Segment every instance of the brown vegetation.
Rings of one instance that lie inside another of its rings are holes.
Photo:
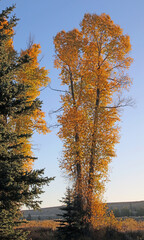
[[[92,240],[94,239],[101,240],[143,240],[144,238],[144,221],[137,221],[133,219],[129,218],[128,218],[124,220],[119,220],[118,229],[115,224],[115,226],[108,224],[98,230],[95,230],[90,237],[87,237],[83,236],[77,240]],[[55,221],[51,220],[46,220],[44,221],[31,221],[23,224],[21,227],[24,231],[30,231],[29,238],[29,239],[36,240],[55,240],[57,239],[56,234],[56,229],[59,225],[59,223]]]

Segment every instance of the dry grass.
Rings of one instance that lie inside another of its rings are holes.
[[[20,226],[21,229],[25,231],[29,231],[31,233],[28,235],[28,239],[31,240],[55,240],[55,231],[57,227],[59,224],[56,222],[52,220],[46,220],[42,221],[28,221]]]
[[[22,224],[21,227],[22,228],[29,228],[27,229],[40,228],[51,229],[53,231],[57,229],[55,228],[57,228],[59,224],[55,221],[51,220],[44,220],[42,221],[27,221],[27,222]]]
[[[127,239],[136,240],[144,240],[144,221],[141,221],[137,222],[136,220],[128,218],[129,219],[121,220],[121,226],[118,230],[108,227],[94,231],[94,233],[93,237],[83,237],[78,240],[86,240],[84,239],[90,240],[94,239],[101,240],[123,240]],[[30,221],[21,225],[21,228],[25,231],[30,231],[30,233],[28,237],[28,239],[37,240],[56,240],[56,231],[55,231],[59,224],[59,223],[56,222],[52,220],[45,220],[43,221]]]
[[[120,230],[123,232],[132,231],[130,232],[139,231],[144,231],[144,221],[137,221],[131,218],[127,218],[127,219],[121,221],[121,226]]]

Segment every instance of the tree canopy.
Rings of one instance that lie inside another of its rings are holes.
[[[64,144],[63,157],[61,163],[61,168],[64,169],[73,181],[75,187],[75,191],[81,202],[81,208],[85,208],[87,213],[87,220],[91,222],[94,215],[94,204],[96,198],[102,198],[108,173],[108,166],[115,154],[115,145],[119,140],[119,128],[117,123],[120,119],[118,108],[125,106],[127,102],[120,98],[123,89],[127,90],[131,84],[131,80],[127,73],[131,63],[132,59],[129,55],[131,48],[130,40],[128,35],[124,34],[119,25],[114,24],[109,15],[103,14],[99,16],[95,14],[85,14],[80,26],[80,30],[76,29],[67,32],[63,31],[59,32],[54,39],[55,49],[55,67],[61,69],[60,76],[63,85],[67,85],[67,92],[61,96],[63,114],[58,116],[58,120],[61,125],[59,136],[62,140]]]

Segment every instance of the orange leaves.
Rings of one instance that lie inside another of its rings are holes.
[[[99,16],[95,14],[85,14],[80,26],[82,30],[74,30],[67,32],[63,31],[57,34],[54,40],[56,52],[55,67],[61,69],[60,77],[62,81],[67,87],[69,92],[61,96],[63,111],[63,115],[58,117],[58,120],[61,125],[59,136],[64,142],[63,158],[61,162],[61,166],[75,181],[76,192],[78,191],[84,203],[91,221],[91,217],[98,215],[102,217],[105,211],[100,202],[99,196],[102,196],[107,179],[108,173],[108,166],[115,154],[115,144],[119,142],[119,128],[117,124],[120,119],[118,111],[119,103],[115,104],[114,99],[119,96],[123,89],[127,89],[131,85],[131,80],[125,71],[129,68],[132,60],[129,56],[129,52],[131,48],[129,36],[123,34],[122,29],[112,21],[109,15],[103,14]],[[112,215],[110,218],[113,219]]]
[[[117,69],[121,70],[121,68],[127,68],[131,65],[132,59],[127,55],[131,49],[131,46],[129,36],[125,35],[123,35],[123,32],[121,28],[117,25],[115,25],[108,15],[104,14],[103,14],[99,16],[95,14],[91,15],[87,13],[81,23],[82,31],[84,38],[89,39],[87,40],[86,49],[86,53],[85,57],[88,58],[94,62],[101,67],[104,66],[108,68],[106,69],[112,74],[114,68]],[[106,66],[107,64],[109,62],[108,66]]]
[[[28,97],[28,101],[32,101],[36,99],[40,94],[40,89],[43,87],[47,86],[47,85],[50,81],[49,77],[48,76],[48,71],[44,68],[46,67],[40,67],[40,65],[38,59],[40,52],[41,54],[40,45],[38,44],[33,44],[29,49],[23,50],[21,52],[21,57],[27,54],[30,58],[30,61],[24,65],[23,66],[18,73],[15,80],[23,84],[30,87],[27,88],[26,94]],[[17,123],[17,130],[21,132],[22,133],[29,133],[31,134],[35,129],[38,133],[42,133],[45,134],[51,131],[47,128],[47,124],[45,120],[45,113],[40,109],[36,109],[32,114],[24,117],[25,118],[18,119]],[[23,151],[25,152],[26,150],[26,155],[29,155],[29,151],[31,151],[31,143],[26,141],[25,140],[23,147]],[[32,165],[32,160],[28,159],[28,161],[24,163],[24,168],[27,169],[31,169]]]
[[[38,110],[35,110],[32,117],[33,121],[33,127],[39,132],[37,133],[41,133],[45,134],[50,132],[50,131],[47,127],[46,123],[44,119],[45,117],[45,113],[40,110],[36,109]]]
[[[46,86],[50,80],[47,75],[48,71],[43,67],[39,67],[38,57],[41,51],[40,50],[40,45],[38,44],[33,44],[30,49],[24,50],[26,51],[21,51],[21,56],[27,54],[29,55],[31,59],[29,63],[25,64],[26,65],[22,68],[17,77],[17,80],[26,85],[30,85],[26,93],[29,98],[29,100],[33,100],[37,98],[39,96],[40,92],[40,88]],[[29,115],[27,119],[22,119],[22,125],[24,125],[24,129],[26,125],[28,127],[30,131],[34,131],[35,129],[38,133],[42,133],[45,134],[49,132],[50,132],[47,126],[45,119],[45,113],[40,109],[36,109],[31,116]],[[24,168],[31,169],[32,162],[33,161],[29,160],[25,163],[24,164]],[[26,142],[24,148],[25,150],[26,148],[29,152],[29,146],[31,149],[31,145],[30,142]]]
[[[26,94],[29,98],[29,100],[33,100],[37,98],[40,94],[40,88],[45,87],[50,81],[49,77],[46,75],[48,75],[48,71],[43,67],[40,67],[38,60],[39,54],[41,53],[40,46],[39,44],[33,44],[30,48],[25,50],[26,51],[21,51],[21,56],[23,56],[27,54],[30,56],[31,60],[26,64],[23,67],[19,73],[17,77],[17,81],[29,86],[29,87]],[[42,111],[37,109],[31,117],[31,119],[33,122],[33,126],[31,126],[32,128],[38,130],[36,131],[41,132],[45,134],[49,131],[46,125],[46,123],[44,119],[45,115]]]
[[[40,46],[39,44],[33,44],[30,48],[24,51],[21,51],[21,56],[23,56],[27,54],[29,55],[31,59],[29,63],[25,64],[25,65],[21,70],[19,73],[18,77],[18,81],[30,86],[29,91],[27,92],[29,97],[31,97],[31,99],[34,99],[39,96],[40,92],[41,91],[39,91],[41,87],[45,87],[50,81],[50,80],[47,75],[48,75],[48,71],[43,67],[40,67],[38,60],[39,54],[41,53]]]
[[[81,31],[80,33],[78,29],[74,29],[74,30],[68,32],[62,31],[55,36],[54,40],[56,56],[55,61],[55,67],[57,68],[61,68],[62,70],[61,75],[62,81],[63,79],[62,84],[67,84],[67,81],[70,81],[66,78],[68,77],[67,75],[71,70],[77,72],[75,71],[76,69],[78,70],[80,55],[80,53],[82,45],[82,36]],[[79,75],[75,76],[75,81],[78,76]],[[63,78],[64,74],[66,76]]]
[[[1,19],[0,23],[0,27],[1,33],[2,35],[6,35],[10,37],[6,39],[5,44],[5,51],[14,51],[13,46],[13,41],[12,37],[14,33],[14,30],[13,29],[9,27],[9,21],[8,23],[7,19],[3,18],[4,19]]]

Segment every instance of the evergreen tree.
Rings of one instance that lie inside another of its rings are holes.
[[[21,213],[20,211],[22,204],[34,208],[39,207],[38,195],[42,193],[42,186],[49,183],[53,178],[43,177],[44,169],[27,171],[24,167],[24,163],[28,161],[28,159],[36,159],[30,155],[26,156],[24,152],[23,143],[32,136],[33,132],[28,130],[24,133],[18,133],[16,123],[18,119],[32,114],[36,109],[40,110],[42,102],[38,99],[32,100],[28,97],[26,93],[29,86],[24,85],[16,80],[19,72],[23,66],[31,61],[28,55],[26,55],[19,57],[12,44],[13,31],[13,27],[16,26],[17,20],[15,16],[14,16],[9,19],[9,15],[12,11],[14,7],[10,7],[0,13],[0,87],[0,240],[25,240],[27,234],[15,228],[21,223],[20,219]]]
[[[65,197],[61,202],[64,204],[62,208],[61,206],[62,214],[58,214],[58,215],[60,218],[60,225],[57,229],[58,239],[71,240],[75,240],[79,238],[80,236],[85,235],[86,235],[85,230],[84,215],[84,211],[80,210],[79,200],[77,196],[76,195],[75,197],[73,192],[69,187],[66,192]]]
[[[73,214],[74,210],[72,192],[70,189],[71,188],[68,188],[66,193],[65,198],[63,198],[61,202],[65,205],[61,207],[62,213],[57,215],[61,218],[60,221],[60,225],[57,230],[58,230],[58,239],[64,238],[65,239],[72,239],[73,231]]]

